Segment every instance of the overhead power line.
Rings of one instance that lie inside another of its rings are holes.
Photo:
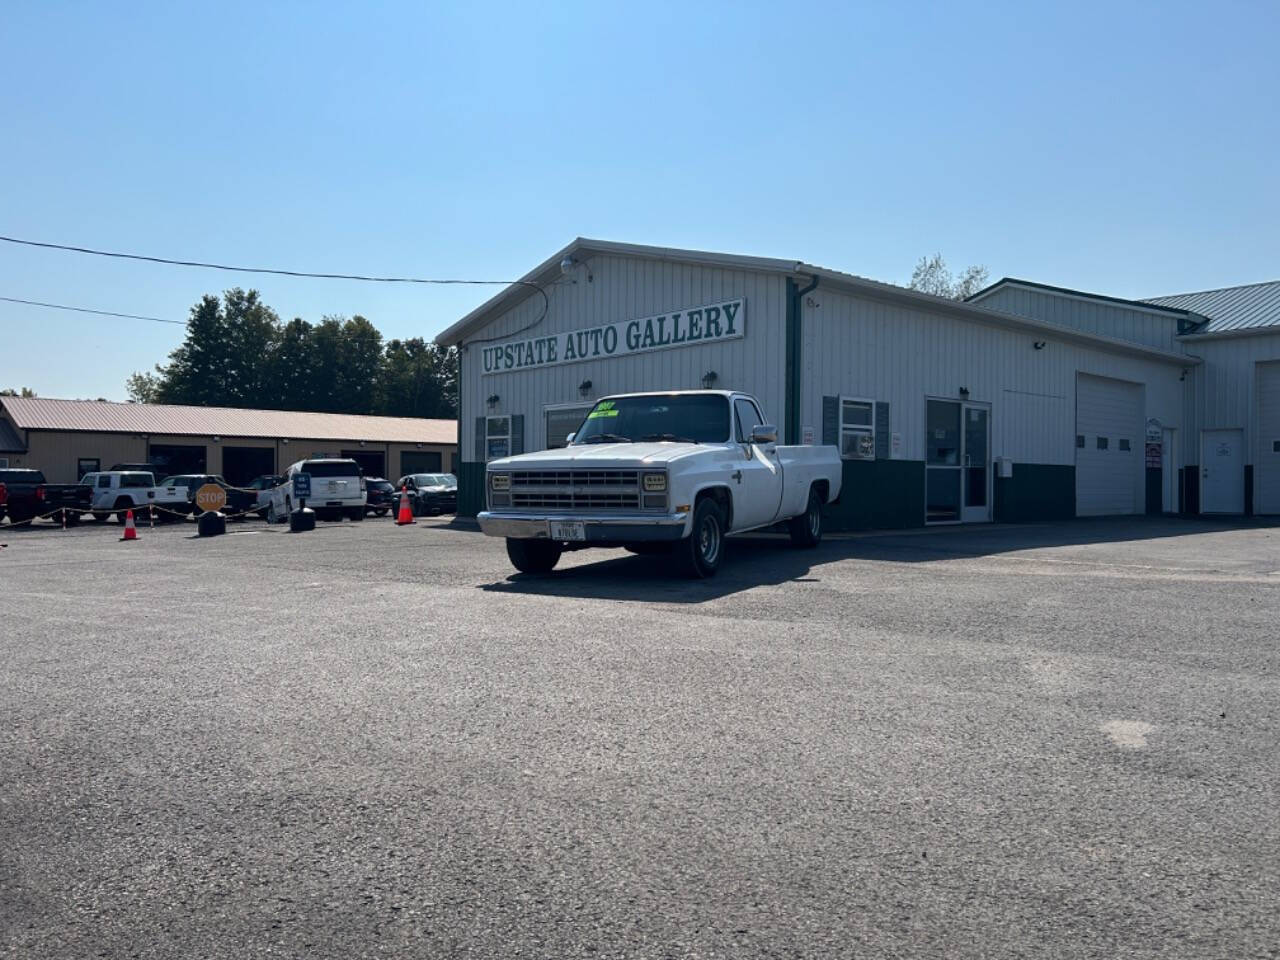
[[[75,245],[36,241],[0,235],[0,240],[11,244],[111,258],[241,273],[264,274],[301,278],[334,279],[364,282],[433,285],[461,285],[524,286],[532,289],[542,296],[543,308],[538,318],[518,332],[530,329],[542,321],[549,309],[549,296],[539,284],[523,280],[484,280],[445,278],[422,278],[302,271],[262,267],[241,266],[102,250]]]
[[[187,326],[187,321],[160,318],[142,315],[136,315],[37,301],[4,296],[0,296],[0,301],[96,315],[120,318],[144,320],[162,323]]]

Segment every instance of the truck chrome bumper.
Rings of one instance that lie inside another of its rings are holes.
[[[650,516],[611,516],[535,514],[481,511],[476,518],[485,535],[516,539],[549,539],[549,523],[554,522],[583,523],[586,543],[617,543],[679,540],[685,536],[688,517],[688,513],[657,514]]]

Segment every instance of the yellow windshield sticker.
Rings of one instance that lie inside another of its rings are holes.
[[[617,417],[619,412],[617,409],[598,409],[588,414],[588,419],[593,419]]]

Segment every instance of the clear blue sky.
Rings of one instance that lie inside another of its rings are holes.
[[[984,262],[991,271],[1123,296],[1148,296],[1280,277],[1279,5],[1272,3],[868,4],[288,4],[7,4],[0,22],[0,234],[159,255],[325,271],[505,279],[519,276],[577,235],[802,259],[896,283],[906,281],[918,256],[940,250],[954,268]],[[364,313],[389,337],[432,336],[492,292],[483,288],[412,288],[236,276],[0,246],[0,295],[182,319],[202,293],[252,284],[283,317]],[[166,359],[182,329],[0,304],[0,386],[31,386],[42,395],[123,398],[126,375]]]

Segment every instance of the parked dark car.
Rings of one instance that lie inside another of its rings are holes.
[[[261,520],[267,518],[267,508],[270,498],[267,493],[283,483],[285,479],[283,475],[260,475],[247,484],[247,488],[256,491],[257,514]]]
[[[11,524],[18,524],[38,516],[51,515],[54,522],[76,523],[92,506],[93,488],[84,484],[48,484],[42,472],[35,469],[0,469],[0,484],[4,489],[4,504],[0,511],[0,517],[7,513]]]
[[[227,499],[224,511],[239,520],[243,514],[257,511],[258,492],[252,489],[233,486],[220,475],[199,475],[183,474],[165,478],[158,486],[185,486],[189,493],[189,511],[194,517],[204,512],[195,502],[195,495],[201,486],[211,483],[221,487],[225,490]]]
[[[398,507],[398,492],[389,481],[383,478],[366,478],[366,491],[367,495],[366,514],[372,513],[379,517],[384,516]]]
[[[456,512],[457,496],[457,481],[455,475],[439,473],[424,474],[405,475],[396,484],[397,493],[401,488],[408,489],[415,516],[422,516]]]

